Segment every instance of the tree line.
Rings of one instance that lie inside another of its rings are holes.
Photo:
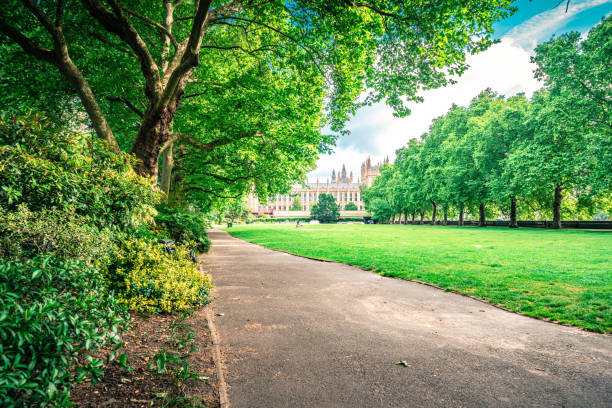
[[[503,215],[509,218],[509,227],[517,227],[517,218],[552,217],[554,228],[560,228],[563,215],[590,216],[596,211],[612,213],[612,124],[610,113],[612,101],[610,57],[612,53],[612,18],[608,17],[590,31],[584,42],[577,31],[568,33],[537,46],[533,60],[537,67],[534,75],[545,85],[529,99],[522,94],[506,98],[487,89],[474,98],[468,107],[453,105],[447,113],[433,121],[428,132],[399,149],[394,164],[384,166],[372,186],[362,191],[366,208],[381,220],[424,218],[427,213],[434,224],[442,211],[443,224],[450,214],[457,217],[459,225],[463,225],[466,213],[477,215],[480,226],[484,226],[487,215]]]

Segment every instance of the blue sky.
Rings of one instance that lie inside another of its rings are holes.
[[[338,170],[345,162],[348,171],[353,171],[355,177],[359,177],[361,163],[370,155],[375,163],[388,155],[392,161],[395,156],[395,150],[405,145],[409,139],[416,138],[427,131],[432,119],[445,113],[453,103],[466,106],[479,92],[488,87],[501,94],[509,96],[524,91],[529,97],[542,85],[533,78],[534,66],[528,61],[536,45],[566,31],[579,31],[585,34],[606,15],[612,13],[612,0],[572,0],[566,13],[565,2],[556,7],[561,0],[518,0],[515,4],[519,9],[512,17],[495,25],[495,37],[502,40],[484,52],[467,58],[471,68],[459,79],[457,84],[444,88],[423,92],[425,102],[411,105],[412,114],[406,118],[396,118],[392,116],[392,110],[383,103],[360,109],[347,127],[352,133],[339,139],[333,154],[320,156],[314,171],[309,174],[309,180],[319,179],[324,180],[331,175],[332,169]]]

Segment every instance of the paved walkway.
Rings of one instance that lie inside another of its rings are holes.
[[[238,240],[221,231],[214,231],[209,234],[214,244],[204,263],[212,272],[216,286],[215,319],[226,364],[230,403],[233,408],[324,407],[612,407],[612,336],[594,334],[513,314],[472,299],[408,281],[387,278],[345,265],[314,261],[269,250]],[[398,360],[406,360],[408,367],[394,365]]]

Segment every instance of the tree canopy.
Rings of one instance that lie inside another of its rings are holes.
[[[536,76],[545,86],[529,100],[521,94],[508,98],[485,89],[466,107],[453,106],[448,113],[434,120],[428,132],[418,140],[411,140],[407,146],[398,150],[394,165],[382,169],[379,177],[363,194],[366,208],[374,213],[376,218],[388,220],[403,214],[403,220],[416,213],[428,212],[435,222],[438,208],[443,209],[445,221],[449,211],[458,215],[461,225],[464,212],[477,213],[482,227],[488,214],[509,217],[511,227],[517,227],[517,213],[528,218],[552,216],[553,226],[560,228],[562,214],[583,216],[607,206],[612,190],[610,107],[610,67],[606,60],[612,50],[610,33],[612,18],[608,17],[592,29],[586,39],[581,42],[579,33],[568,33],[537,46],[533,60],[537,65]],[[571,205],[563,209],[563,201]]]
[[[216,197],[236,197],[254,186],[261,197],[287,189],[290,183],[303,177],[312,168],[318,154],[329,149],[346,122],[359,106],[385,100],[399,116],[408,114],[407,102],[420,99],[418,91],[445,85],[466,68],[465,55],[486,49],[492,42],[492,23],[513,13],[512,0],[446,0],[414,4],[409,2],[373,1],[369,3],[340,0],[282,2],[239,0],[229,1],[165,0],[151,3],[128,0],[10,0],[0,12],[0,72],[6,80],[1,87],[11,105],[5,110],[43,109],[59,120],[74,120],[75,113],[86,112],[86,123],[115,151],[131,151],[139,161],[137,172],[157,178],[162,153],[162,189],[209,205]]]

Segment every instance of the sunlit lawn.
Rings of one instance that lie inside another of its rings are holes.
[[[600,332],[612,332],[612,232],[598,231],[523,229],[427,226],[381,225],[306,225],[300,228],[292,225],[255,225],[235,226],[228,231],[236,237],[271,248],[310,257],[347,263],[385,275],[430,283],[446,289],[483,299],[512,311],[573,325]]]

